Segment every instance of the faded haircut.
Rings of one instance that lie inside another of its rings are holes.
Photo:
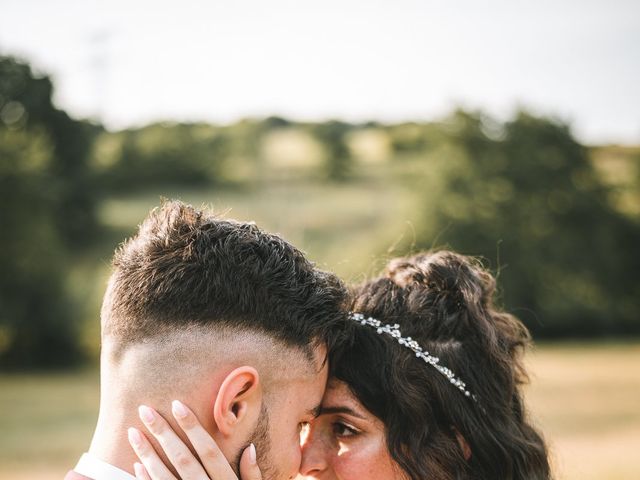
[[[315,346],[325,343],[331,348],[335,328],[344,321],[347,292],[342,282],[333,274],[316,269],[300,251],[280,237],[263,231],[254,224],[224,219],[210,212],[197,210],[179,201],[167,201],[151,212],[141,225],[137,234],[118,248],[113,259],[113,270],[102,308],[103,336],[122,348],[134,343],[147,341],[159,336],[169,336],[172,331],[197,327],[206,327],[263,333],[292,347],[298,347],[311,358]]]

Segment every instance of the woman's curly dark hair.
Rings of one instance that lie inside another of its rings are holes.
[[[464,381],[478,401],[468,398],[433,368],[416,359],[414,353],[371,328],[353,324],[349,333],[352,339],[332,364],[332,375],[348,384],[361,403],[385,424],[387,446],[391,456],[412,480],[432,479],[437,480],[516,480],[551,479],[546,444],[527,418],[521,388],[528,380],[522,357],[531,340],[528,331],[518,319],[494,307],[495,279],[477,260],[448,251],[436,251],[390,261],[383,275],[354,288],[351,310],[376,318],[384,323],[399,324],[403,335],[412,337]],[[461,441],[470,447],[471,456],[465,455]]]

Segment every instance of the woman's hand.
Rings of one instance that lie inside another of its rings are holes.
[[[172,403],[172,413],[181,429],[185,432],[197,454],[196,458],[163,417],[151,408],[144,406],[139,407],[139,415],[148,430],[159,442],[164,452],[182,480],[203,480],[208,478],[214,480],[238,480],[237,476],[213,439],[203,427],[190,409],[177,400]],[[130,443],[141,462],[134,465],[137,480],[178,480],[165,465],[143,433],[133,427],[128,431]],[[243,451],[240,462],[240,475],[242,480],[261,480],[262,476],[256,461],[255,445],[251,444]]]

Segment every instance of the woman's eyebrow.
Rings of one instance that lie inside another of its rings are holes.
[[[321,407],[318,415],[333,414],[345,414],[353,416],[360,419],[365,420],[366,418],[352,409],[346,406],[335,406],[331,407]]]
[[[317,406],[307,411],[306,413],[313,418],[317,418],[321,413],[321,404],[318,404]]]

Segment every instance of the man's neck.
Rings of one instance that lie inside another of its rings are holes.
[[[89,451],[92,455],[109,464],[132,474],[134,463],[140,461],[130,445],[128,439],[128,429],[133,427],[143,432],[160,458],[176,477],[177,474],[157,441],[146,429],[137,416],[138,406],[143,403],[155,407],[168,402],[161,402],[157,400],[147,399],[138,401],[120,398],[117,402],[103,397],[98,420]],[[184,436],[168,411],[157,410],[167,421],[179,436]],[[213,422],[203,410],[196,407],[199,403],[196,399],[192,398],[194,409],[202,420],[204,425]],[[165,404],[165,409],[169,410],[170,406]],[[188,442],[185,437],[183,441]]]
[[[134,475],[133,466],[135,462],[139,461],[128,442],[128,428],[134,426],[139,429],[141,426],[139,420],[135,423],[121,419],[115,418],[110,418],[101,411],[89,450],[90,453],[101,460],[111,465]]]

